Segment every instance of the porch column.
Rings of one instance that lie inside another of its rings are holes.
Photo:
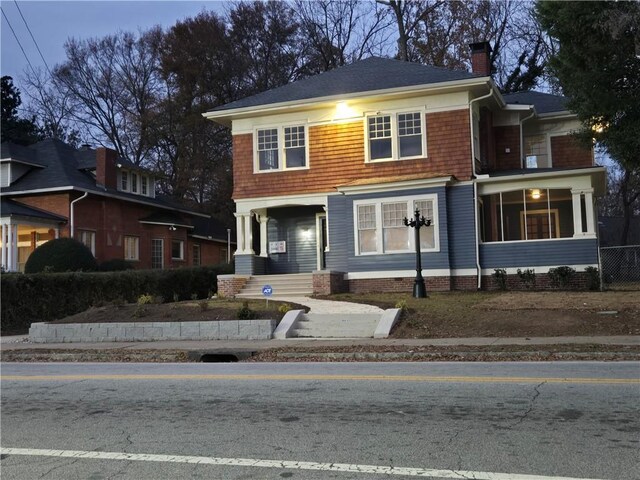
[[[12,224],[8,224],[7,247],[7,263],[6,265],[7,271],[15,271],[16,267],[15,265],[14,244],[15,241],[14,236],[14,227]]]
[[[259,257],[268,257],[268,250],[267,225],[269,219],[266,214],[267,212],[266,208],[261,210],[256,210],[255,212],[256,218],[260,225],[260,246]]]
[[[591,235],[595,235],[596,232],[595,227],[595,217],[594,208],[593,193],[593,189],[589,189],[584,191],[585,201],[586,214],[587,230],[587,234]]]
[[[237,228],[237,248],[236,253],[239,254],[243,254],[245,249],[244,244],[244,235],[243,228],[244,224],[242,215],[234,214],[236,218]]]
[[[60,234],[60,230],[59,228],[55,228],[54,231],[54,238],[57,239],[59,238]]]
[[[2,244],[1,251],[1,264],[2,266],[6,271],[7,267],[7,225],[3,224],[1,226],[1,233],[2,237],[1,238]]]
[[[249,214],[244,216],[244,254],[253,254],[252,243],[252,231],[251,218],[251,214]]]
[[[574,230],[574,237],[583,236],[582,228],[581,207],[581,191],[576,191],[572,190],[572,203]]]

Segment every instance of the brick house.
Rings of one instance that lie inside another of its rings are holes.
[[[127,259],[137,268],[169,268],[185,266],[218,264],[228,262],[229,241],[227,229],[206,215],[177,204],[166,197],[156,194],[154,174],[118,157],[115,151],[105,148],[91,149],[87,147],[75,149],[58,140],[48,139],[27,147],[4,142],[1,146],[0,165],[1,233],[2,267],[8,271],[22,271],[27,258],[36,247],[53,238],[72,237],[87,245],[99,262],[114,259]]]
[[[488,71],[488,43],[473,44],[473,74],[383,58],[370,58],[216,108],[203,116],[233,129],[234,194],[237,222],[236,276],[222,279],[221,290],[233,295],[254,275],[304,273],[313,274],[313,291],[410,291],[415,273],[414,233],[403,225],[403,217],[411,217],[416,207],[433,225],[421,230],[422,267],[428,290],[491,288],[494,269],[504,269],[513,276],[518,269],[534,269],[541,281],[550,268],[569,264],[579,272],[598,264],[595,198],[604,192],[605,170],[595,165],[592,149],[582,147],[571,134],[580,127],[576,117],[565,108],[565,98],[536,92],[501,95]]]

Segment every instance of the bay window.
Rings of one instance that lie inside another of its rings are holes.
[[[415,239],[413,230],[404,225],[404,218],[413,218],[415,209],[420,209],[420,214],[432,220],[432,226],[420,228],[420,251],[439,251],[439,246],[437,236],[437,196],[429,194],[416,197],[397,197],[386,199],[364,200],[358,200],[354,202],[355,229],[355,246],[357,255],[399,253],[415,252]]]

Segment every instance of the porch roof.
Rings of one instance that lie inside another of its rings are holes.
[[[370,187],[376,185],[401,184],[405,184],[413,182],[420,184],[424,183],[425,181],[429,183],[442,182],[446,183],[455,179],[455,177],[450,174],[442,173],[427,173],[424,172],[416,174],[366,178],[357,179],[353,181],[339,185],[335,187],[338,191],[353,189]]]
[[[66,223],[68,218],[55,214],[33,207],[28,206],[8,199],[2,198],[0,204],[1,216],[4,218],[9,217],[13,218],[18,217],[36,218],[42,220],[46,220],[58,223]]]

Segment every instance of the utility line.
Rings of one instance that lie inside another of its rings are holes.
[[[30,35],[43,62],[46,67],[46,68],[51,76],[51,72],[47,63],[31,30],[18,4],[17,0],[13,0],[27,29]]]
[[[29,66],[35,75],[36,74],[35,70],[30,61],[20,41],[19,40],[17,35],[3,9],[0,6],[0,9],[4,18],[12,32],[14,37],[16,40]]]

